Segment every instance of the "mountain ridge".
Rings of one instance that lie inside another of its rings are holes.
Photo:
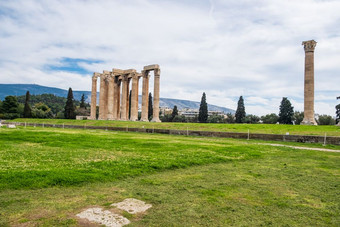
[[[59,88],[44,86],[36,84],[0,84],[0,100],[3,100],[6,96],[11,95],[18,96],[25,95],[28,90],[32,95],[49,94],[53,94],[57,96],[63,97],[67,97],[68,90],[66,90]],[[184,108],[193,109],[198,109],[201,102],[194,101],[177,99],[165,98],[160,98],[160,107],[164,107],[173,108],[175,104],[180,109],[186,109]],[[87,102],[90,102],[91,95],[91,91],[81,91],[73,90],[74,99],[80,100],[82,95],[83,93]],[[235,113],[235,111],[229,108],[217,106],[217,105],[208,104],[209,111],[220,111],[226,113]],[[140,103],[142,98],[139,98]]]

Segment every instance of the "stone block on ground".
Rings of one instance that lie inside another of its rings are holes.
[[[147,204],[144,202],[143,201],[132,198],[128,198],[123,201],[118,203],[111,204],[111,206],[114,206],[131,214],[134,214],[144,212],[153,206],[151,204]]]

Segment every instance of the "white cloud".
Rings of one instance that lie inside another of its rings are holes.
[[[161,97],[187,99],[199,101],[203,92],[206,92],[209,103],[235,109],[238,98],[241,94],[245,97],[247,113],[260,115],[277,111],[282,97],[289,97],[296,109],[303,110],[303,74],[304,54],[301,40],[315,39],[318,43],[315,53],[315,83],[316,96],[315,111],[321,114],[334,114],[335,95],[340,92],[340,66],[339,62],[340,44],[340,1],[303,0],[299,1],[257,0],[158,1],[150,0],[114,1],[102,0],[74,1],[52,0],[48,1],[28,0],[0,1],[0,83],[33,83],[64,88],[72,87],[77,90],[91,90],[91,75],[46,70],[47,65],[58,65],[63,58],[91,59],[103,61],[95,64],[79,63],[90,72],[123,68],[135,68],[139,71],[144,65],[158,63],[161,67]]]

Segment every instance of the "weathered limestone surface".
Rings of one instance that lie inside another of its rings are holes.
[[[96,120],[96,110],[97,94],[97,79],[100,75],[98,73],[94,73],[93,77],[92,78],[92,82],[91,99],[91,114],[90,119],[95,120]]]
[[[308,125],[317,125],[314,114],[314,52],[317,42],[313,40],[308,40],[310,41],[306,41],[302,42],[302,45],[304,45],[305,57],[305,65],[304,86],[304,118],[301,124]]]
[[[145,66],[142,73],[137,73],[135,69],[122,70],[120,69],[112,69],[112,71],[103,71],[103,73],[94,73],[92,80],[91,107],[91,119],[96,119],[96,109],[97,87],[97,78],[100,78],[99,109],[99,120],[127,120],[138,121],[138,110],[139,78],[143,76],[142,103],[142,108],[141,121],[148,121],[148,108],[149,86],[150,71],[154,71],[154,83],[153,117],[152,121],[156,122],[160,122],[159,117],[159,102],[160,80],[160,69],[158,64]],[[131,106],[130,103],[129,97],[130,91],[130,81],[131,83]]]
[[[100,120],[104,120],[104,111],[105,105],[104,103],[105,99],[104,95],[105,97],[105,84],[104,79],[105,79],[103,75],[101,73],[100,78],[100,85],[99,102],[99,115],[98,119]]]
[[[154,91],[153,108],[153,117],[152,122],[160,122],[159,115],[159,110],[160,88],[160,70],[159,68],[154,70]]]
[[[142,108],[141,117],[141,121],[149,121],[148,118],[148,106],[149,88],[149,71],[144,71],[142,72],[143,76],[143,82],[142,99]]]

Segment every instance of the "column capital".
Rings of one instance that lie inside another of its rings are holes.
[[[307,41],[303,41],[302,44],[304,47],[305,52],[314,52],[317,42],[314,40],[311,40]]]

